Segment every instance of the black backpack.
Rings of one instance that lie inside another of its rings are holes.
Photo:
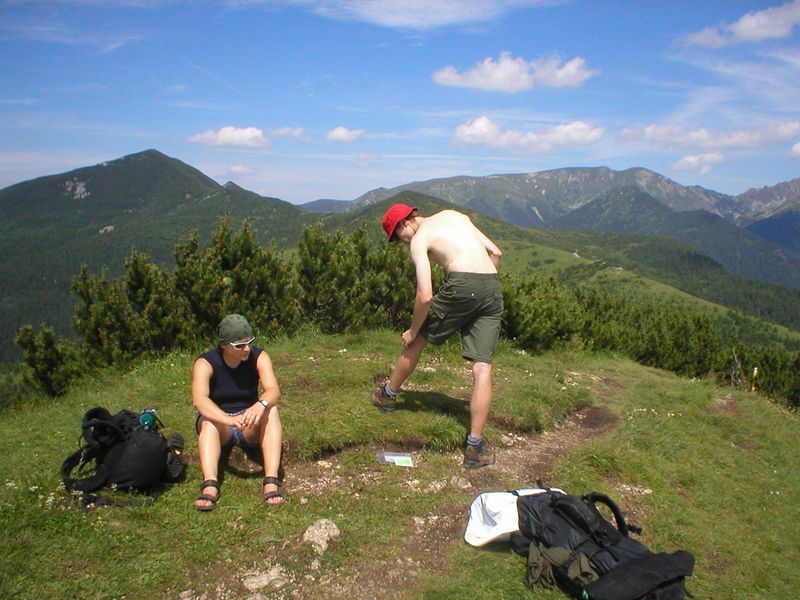
[[[691,575],[695,559],[690,553],[680,550],[671,554],[651,552],[646,546],[629,537],[629,532],[641,533],[641,529],[627,524],[618,506],[605,494],[593,493],[578,497],[554,491],[548,491],[542,494],[517,497],[519,531],[511,535],[512,550],[528,559],[526,579],[529,586],[557,587],[574,598],[585,600],[679,600],[685,598],[684,578]],[[596,503],[605,504],[612,512],[616,526],[607,521],[596,507]]]
[[[91,493],[105,487],[123,491],[131,490],[147,492],[164,483],[179,481],[184,475],[186,466],[182,456],[184,441],[179,433],[173,433],[168,441],[158,430],[159,420],[155,415],[155,411],[142,411],[148,413],[140,424],[141,414],[126,410],[113,415],[105,408],[97,407],[86,412],[83,418],[82,431],[83,444],[61,464],[61,474],[65,489],[80,492],[83,503],[114,504],[103,497]],[[73,477],[74,470],[79,477]]]

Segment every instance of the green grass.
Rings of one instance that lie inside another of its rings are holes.
[[[0,523],[5,541],[0,558],[0,598],[113,598],[176,597],[185,589],[212,597],[248,597],[241,581],[245,574],[281,565],[287,575],[284,596],[296,589],[299,597],[324,597],[325,585],[358,577],[393,581],[383,568],[411,558],[424,566],[395,586],[396,598],[563,598],[561,593],[525,589],[523,560],[504,547],[474,549],[461,540],[468,503],[481,491],[512,488],[533,482],[492,467],[469,473],[460,468],[458,450],[466,429],[471,373],[456,344],[428,348],[395,413],[383,416],[366,401],[375,381],[387,376],[399,350],[399,334],[387,330],[329,337],[311,332],[267,343],[283,393],[280,408],[285,430],[287,502],[277,510],[262,505],[258,478],[225,473],[220,502],[214,513],[202,514],[191,508],[200,478],[189,389],[193,351],[140,362],[127,371],[107,370],[83,382],[56,401],[34,400],[0,412],[4,434],[0,446]],[[620,418],[613,431],[573,450],[556,468],[549,482],[576,494],[599,489],[618,499],[624,511],[644,527],[644,540],[657,551],[690,550],[698,561],[688,588],[699,598],[790,598],[800,579],[793,569],[775,569],[775,565],[793,565],[800,557],[799,510],[795,501],[800,488],[797,416],[753,395],[718,388],[705,381],[691,381],[621,359],[566,351],[534,357],[502,344],[495,362],[496,395],[488,437],[497,444],[503,432],[550,432],[573,411],[594,402],[613,410]],[[84,509],[60,487],[59,463],[76,448],[82,414],[97,404],[111,409],[156,407],[167,429],[187,436],[188,480],[164,490],[151,507]],[[343,535],[311,568],[315,554],[301,538],[306,527],[321,517],[335,520]],[[457,523],[441,539],[418,548],[413,516],[448,515]],[[419,464],[414,470],[377,464],[375,449],[412,450]],[[467,490],[450,483],[454,475],[472,484]]]
[[[696,598],[792,598],[799,581],[795,575],[777,575],[775,565],[792,564],[800,558],[800,510],[795,499],[800,491],[799,460],[795,442],[800,429],[797,416],[752,394],[736,394],[704,382],[687,380],[626,363],[590,358],[581,369],[595,373],[612,371],[623,392],[614,399],[621,420],[613,432],[572,452],[556,469],[555,479],[561,487],[578,492],[600,490],[619,500],[625,512],[632,510],[644,526],[643,539],[653,550],[669,552],[679,548],[690,550],[696,558],[695,573],[687,585]],[[471,574],[462,583],[465,590],[473,584],[489,590],[498,573],[513,575],[521,566],[505,552],[478,553],[465,546],[456,556],[456,570]],[[510,584],[494,598],[555,598],[563,595],[527,592],[523,586]],[[452,598],[468,597],[450,577],[430,580],[431,597],[439,597],[435,590],[450,590]]]

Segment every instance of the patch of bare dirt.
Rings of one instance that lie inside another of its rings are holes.
[[[607,431],[617,422],[618,417],[608,409],[602,406],[591,406],[571,416],[566,422],[551,430],[538,434],[526,434],[507,432],[493,446],[497,455],[497,462],[494,466],[481,469],[472,474],[474,486],[485,492],[490,489],[503,490],[516,483],[533,484],[539,479],[546,484],[553,484],[550,474],[557,461],[572,450]]]
[[[535,484],[537,479],[552,485],[551,476],[554,465],[570,451],[611,429],[619,418],[605,406],[593,406],[576,413],[554,430],[539,434],[506,433],[491,446],[496,452],[496,465],[472,471],[461,469],[461,452],[451,454],[454,466],[451,478],[421,487],[416,479],[418,472],[410,471],[404,485],[420,493],[436,492],[447,486],[463,489],[469,496],[460,504],[452,505],[437,514],[409,515],[414,533],[401,546],[389,549],[386,554],[356,568],[308,577],[298,582],[292,591],[275,597],[285,598],[374,599],[396,598],[415,586],[413,581],[426,574],[441,572],[447,569],[450,555],[463,543],[463,534],[471,500],[481,492],[504,490]],[[303,496],[324,493],[334,487],[356,490],[385,477],[385,470],[369,469],[349,479],[340,474],[339,457],[334,456],[309,464],[287,475],[287,488],[303,503]],[[425,469],[422,462],[417,469]]]
[[[447,477],[424,484],[420,482],[427,466],[424,459],[418,461],[417,468],[408,470],[400,484],[417,494],[436,493],[448,487],[463,491],[463,501],[445,507],[437,513],[409,514],[408,518],[413,534],[386,549],[386,553],[356,565],[328,569],[310,555],[306,572],[281,572],[279,577],[271,571],[239,573],[236,577],[247,588],[245,581],[266,582],[263,588],[250,588],[252,600],[267,597],[286,600],[311,598],[379,600],[402,597],[415,588],[415,582],[429,574],[447,572],[451,555],[464,543],[463,536],[470,503],[481,492],[513,489],[533,485],[539,480],[548,485],[559,485],[551,479],[556,463],[571,451],[613,428],[619,418],[605,405],[622,386],[611,378],[576,373],[571,375],[589,386],[602,403],[580,411],[552,430],[538,434],[506,431],[497,439],[491,439],[491,447],[496,453],[496,464],[473,471],[461,468],[461,451],[451,454],[453,469]],[[345,451],[314,462],[297,462],[287,466],[284,483],[290,502],[307,503],[310,498],[337,490],[348,490],[355,495],[366,493],[389,476],[385,466],[366,467],[355,473],[341,466]],[[648,491],[627,487],[621,481],[617,488],[626,507],[635,520],[640,516],[636,507],[643,503],[635,501]],[[227,597],[224,587],[201,596],[208,599]],[[183,596],[188,600],[193,598],[190,592]],[[232,457],[238,464],[243,457]]]
[[[741,413],[736,400],[730,393],[726,396],[714,399],[710,405],[708,410],[716,411],[736,417],[740,417]]]
[[[738,449],[750,453],[755,452],[761,449],[760,445],[754,442],[747,440],[741,440],[732,443]]]

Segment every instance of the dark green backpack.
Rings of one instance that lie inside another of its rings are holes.
[[[552,491],[541,494],[517,497],[519,531],[511,535],[512,549],[528,559],[526,579],[529,586],[557,587],[574,598],[586,600],[682,600],[686,594],[683,580],[693,572],[694,558],[690,553],[680,550],[671,554],[651,552],[646,546],[628,536],[630,531],[641,533],[639,529],[627,524],[618,506],[605,494],[593,493],[578,497]],[[596,507],[596,502],[606,505],[614,515],[615,525],[606,520]]]
[[[80,492],[83,503],[109,504],[104,498],[92,493],[105,487],[123,491],[131,490],[149,492],[159,485],[180,480],[185,473],[185,463],[182,456],[184,441],[180,434],[174,433],[168,441],[158,429],[159,420],[155,416],[155,411],[142,411],[148,414],[140,421],[142,414],[124,410],[112,416],[105,408],[97,407],[86,412],[83,418],[81,435],[83,442],[78,449],[64,460],[61,467],[61,474],[65,489]]]

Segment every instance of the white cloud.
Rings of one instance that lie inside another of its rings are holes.
[[[62,20],[55,16],[50,15],[46,16],[33,12],[29,15],[25,14],[16,19],[10,18],[4,24],[4,37],[8,37],[30,41],[36,41],[63,45],[93,48],[101,54],[110,53],[124,46],[138,42],[145,38],[144,34],[128,32],[127,30],[115,31],[111,28],[87,26],[88,20],[74,24]]]
[[[175,84],[166,86],[164,90],[166,94],[173,95],[183,94],[184,92],[188,91],[188,87],[184,84]]]
[[[697,45],[715,48],[741,43],[759,42],[768,39],[782,39],[790,36],[795,26],[800,24],[800,0],[795,0],[779,6],[747,13],[734,23],[708,27],[700,31],[687,35],[685,40],[688,45]]]
[[[685,132],[679,125],[662,125],[652,124],[642,128],[627,128],[622,131],[620,137],[626,141],[648,141],[671,147],[692,147],[701,149],[759,147],[794,137],[800,133],[800,121],[783,121],[745,129],[719,133],[714,133],[705,128],[700,128]]]
[[[577,57],[563,65],[559,56],[555,56],[527,61],[521,57],[513,58],[510,52],[502,52],[497,61],[490,57],[486,58],[471,69],[460,73],[451,65],[446,66],[433,74],[433,80],[440,85],[471,88],[487,91],[498,91],[510,93],[526,90],[537,84],[549,87],[578,87],[598,72],[587,68],[583,58]]]
[[[191,136],[189,141],[206,145],[237,148],[254,149],[269,147],[269,140],[265,138],[262,130],[254,127],[239,128],[231,126],[227,126],[216,131],[210,130]]]
[[[16,105],[23,106],[28,106],[33,105],[39,102],[38,100],[31,98],[8,98],[4,99],[0,99],[0,105],[5,105],[12,106]]]
[[[536,82],[547,87],[578,87],[591,77],[600,74],[598,70],[587,69],[584,58],[577,57],[562,65],[559,57],[552,56],[548,58],[531,61]]]
[[[327,133],[325,137],[326,140],[336,142],[352,142],[357,140],[363,136],[366,132],[364,129],[351,130],[342,126],[338,126]]]
[[[284,127],[282,128],[274,129],[269,132],[270,137],[275,138],[281,137],[294,139],[302,141],[307,141],[311,139],[306,133],[303,128],[298,128]]]
[[[353,165],[358,168],[365,168],[369,166],[376,160],[380,158],[380,156],[373,153],[358,153],[354,159]]]
[[[800,158],[800,143],[795,143],[790,151],[790,155],[795,158]]]
[[[704,175],[710,172],[713,166],[722,162],[725,158],[723,154],[717,151],[695,155],[689,155],[682,158],[671,166],[675,169],[682,171],[692,171]]]
[[[482,145],[495,148],[504,148],[535,152],[548,151],[557,146],[582,146],[597,142],[602,136],[604,132],[603,128],[594,127],[584,121],[577,121],[553,126],[534,131],[502,130],[499,124],[488,117],[482,116],[457,127],[453,140],[456,144],[473,145]]]
[[[247,175],[253,174],[255,172],[251,168],[241,164],[238,164],[229,166],[226,172],[230,175],[234,175],[238,176]]]
[[[425,30],[443,26],[484,22],[493,20],[516,8],[553,4],[552,0],[486,0],[466,2],[463,0],[365,0],[285,0],[291,4],[306,5],[319,15],[340,20],[357,20],[387,27]]]

